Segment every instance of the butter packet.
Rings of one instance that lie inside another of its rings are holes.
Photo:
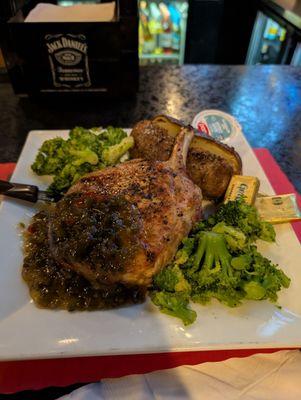
[[[266,221],[274,224],[281,223],[291,222],[301,220],[301,213],[298,207],[296,198],[296,194],[284,194],[286,195],[263,196],[259,196],[256,198],[255,205],[261,218]]]
[[[255,177],[249,176],[237,175],[233,175],[230,181],[225,195],[224,202],[225,204],[229,201],[234,201],[242,197],[243,197],[247,204],[253,205],[259,189],[260,183],[259,179]]]

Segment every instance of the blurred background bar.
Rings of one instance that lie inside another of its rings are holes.
[[[139,5],[140,20],[139,25],[139,56],[141,65],[150,64],[173,64],[194,63],[231,64],[287,64],[300,65],[301,59],[300,51],[301,43],[301,1],[295,0],[200,0],[140,0]]]
[[[93,29],[93,36],[89,37],[90,28],[87,23],[87,37],[89,48],[95,50],[88,60],[92,71],[98,71],[103,68],[103,79],[98,76],[92,89],[105,91],[117,94],[124,88],[124,92],[131,90],[123,86],[130,75],[132,94],[138,87],[138,56],[140,66],[171,64],[175,65],[190,64],[281,64],[301,66],[301,0],[137,0],[121,0],[120,5],[126,9],[121,15],[117,14],[121,8],[117,6],[116,21],[112,22],[111,35],[101,34],[100,29],[107,30],[104,26]],[[33,61],[28,59],[28,51],[18,49],[18,42],[23,36],[21,23],[30,10],[41,1],[33,0],[0,0],[0,16],[1,30],[0,41],[3,57],[0,53],[0,73],[5,71],[3,58],[12,72],[11,60],[19,75],[15,77],[10,73],[12,81],[18,80],[21,86],[22,74]],[[95,4],[105,2],[100,0],[46,0],[50,3],[66,7],[79,4]],[[100,40],[105,35],[109,40],[113,34],[115,52],[108,52],[109,45]],[[69,25],[62,32],[68,34],[68,28],[72,34],[80,28]],[[46,58],[41,45],[39,49],[40,54],[39,59]],[[46,87],[50,80],[49,76],[41,85]],[[41,62],[44,73],[46,69],[46,61]],[[116,74],[112,73],[113,57]],[[110,81],[110,85],[103,84],[102,80]],[[118,58],[119,51],[123,52],[122,57]],[[119,79],[118,74],[126,77]],[[55,31],[54,22],[51,31]],[[136,21],[138,26],[132,28]],[[121,5],[126,2],[126,7]],[[18,17],[23,15],[23,20]],[[127,9],[131,10],[127,15]]]
[[[285,64],[300,65],[301,29],[301,1],[296,0],[153,0],[138,0],[139,16],[139,65],[160,64],[171,64],[180,65],[188,63],[238,64]],[[33,2],[28,0],[0,0],[0,20],[4,21],[16,14],[19,9]],[[48,0],[46,2],[64,6],[101,3],[101,0]]]

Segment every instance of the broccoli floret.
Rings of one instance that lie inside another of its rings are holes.
[[[69,153],[73,156],[75,156],[75,160],[71,163],[75,166],[79,166],[85,163],[88,163],[92,165],[97,165],[99,161],[98,155],[94,152],[88,148],[87,148],[83,150],[80,150],[70,149]]]
[[[242,255],[235,257],[232,258],[231,262],[231,266],[236,270],[247,270],[250,266],[252,262],[252,257],[248,254],[242,254]]]
[[[244,293],[240,286],[239,274],[232,266],[233,259],[226,246],[226,241],[224,235],[209,231],[200,233],[199,244],[194,259],[194,267],[186,273],[190,279],[188,279],[192,287],[191,297],[192,301],[203,304],[207,304],[214,298],[230,307],[235,307],[239,305],[244,296]]]
[[[230,249],[234,251],[241,250],[246,246],[247,242],[245,234],[239,229],[232,226],[230,226],[226,225],[224,221],[216,224],[212,229],[213,232],[223,234],[225,238],[227,245]]]
[[[182,292],[172,293],[160,291],[161,292],[151,292],[151,299],[155,305],[159,307],[162,312],[175,317],[180,318],[183,322],[185,326],[191,324],[195,321],[196,317],[196,312],[188,307],[189,303],[189,296],[185,293]]]
[[[120,143],[111,146],[104,149],[102,154],[102,158],[104,162],[108,165],[112,165],[116,164],[117,160],[118,162],[122,156],[134,145],[134,140],[132,136],[130,136],[122,139]]]
[[[187,238],[189,237],[182,239],[182,246],[177,252],[175,257],[174,264],[179,265],[184,265],[189,259],[193,251],[195,244],[195,238]]]
[[[221,271],[227,275],[232,275],[232,271],[230,263],[232,257],[231,256],[226,246],[226,243],[223,235],[213,232],[207,231],[209,232],[202,232],[199,238],[198,247],[196,252],[194,256],[193,267],[190,272],[194,273],[199,270],[202,275],[206,274],[205,273],[209,275],[217,273]]]
[[[157,289],[170,292],[186,291],[189,292],[190,290],[190,286],[183,274],[180,268],[176,265],[172,265],[162,270],[155,276],[154,281],[154,287]]]
[[[31,166],[32,170],[39,175],[49,175],[54,174],[61,169],[65,162],[66,156],[66,142],[61,138],[55,138],[50,140],[46,140],[42,145],[39,150],[34,163]]]
[[[260,300],[264,298],[266,294],[266,290],[265,289],[259,282],[253,280],[249,282],[246,282],[243,286],[243,288],[246,293],[246,298],[249,299],[256,300]]]
[[[250,243],[254,242],[258,238],[269,241],[275,241],[275,232],[273,226],[267,222],[261,220],[255,207],[249,205],[241,198],[234,201],[230,201],[225,204],[221,205],[217,212],[212,216],[210,216],[207,222],[208,227],[212,227],[218,223],[222,222],[229,226],[232,226],[241,230],[245,235]]]
[[[211,229],[211,224],[209,223],[209,219],[207,220],[203,220],[195,224],[191,232],[192,234],[196,234],[202,231],[206,230]]]
[[[220,302],[232,308],[240,305],[246,293],[239,288],[227,287],[222,286],[218,284],[214,284],[208,288],[204,288],[201,290],[196,290],[192,292],[191,299],[193,302],[198,303],[205,305],[211,302],[212,298],[214,298]]]
[[[111,146],[112,146],[121,142],[124,138],[128,137],[126,133],[123,129],[119,128],[115,128],[111,126],[108,126],[105,130],[100,133],[99,137],[104,141],[106,147]]]
[[[265,221],[261,221],[261,231],[259,235],[259,238],[265,241],[270,242],[275,242],[276,234],[273,225],[268,222]]]
[[[99,135],[92,131],[84,128],[82,127],[75,127],[70,131],[69,135],[69,139],[67,140],[68,144],[72,149],[77,150],[83,150],[87,148],[91,149],[95,152],[97,152],[99,148],[100,145],[101,148],[102,142]]]
[[[192,288],[192,300],[203,303],[207,303],[213,297],[231,306],[237,305],[241,297],[240,293],[237,300],[234,295],[239,283],[236,272],[232,269],[231,262],[232,257],[227,248],[225,239],[223,235],[213,232],[205,231],[200,234],[198,247],[194,256],[193,267],[189,270],[185,271],[185,276],[187,276]]]
[[[232,256],[226,245],[226,235],[210,231],[202,231],[199,235],[199,240],[197,249],[194,255],[192,268],[187,270],[183,270],[184,276],[188,281],[191,287],[191,300],[204,304],[209,302],[211,298],[215,298],[220,301],[231,307],[239,305],[244,298],[256,300],[267,299],[273,301],[277,301],[277,292],[283,287],[288,287],[290,283],[290,279],[269,260],[261,255],[257,250],[255,246],[245,247],[243,253],[237,256]]]
[[[54,176],[53,181],[49,187],[48,186],[47,192],[49,196],[55,199],[59,199],[68,189],[71,185],[77,182],[81,177],[87,173],[92,171],[95,169],[101,169],[101,165],[93,166],[89,163],[85,163],[78,166],[69,163],[63,167],[63,169]]]
[[[256,246],[252,246],[250,252],[253,258],[252,268],[248,272],[251,277],[262,285],[266,292],[264,298],[269,300],[273,302],[277,302],[277,292],[283,287],[288,288],[290,284],[290,279],[287,275],[268,259],[262,255],[258,252]]]
[[[196,319],[196,313],[192,310],[188,308],[189,301],[189,297],[191,289],[190,285],[178,265],[171,265],[161,271],[154,277],[153,284],[153,289],[150,293],[150,296],[154,304],[158,306],[162,312],[180,318],[185,325],[191,324]]]

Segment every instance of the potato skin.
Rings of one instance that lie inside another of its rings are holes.
[[[207,199],[217,199],[223,196],[227,188],[229,182],[233,174],[241,173],[241,162],[240,158],[234,149],[217,142],[213,139],[207,137],[200,141],[196,133],[189,150],[187,160],[187,173],[195,183],[202,189],[203,197]],[[169,159],[174,146],[177,133],[174,131],[172,134],[164,127],[157,125],[155,120],[145,120],[137,123],[134,127],[131,134],[134,138],[135,142],[134,146],[130,151],[131,158],[141,158],[149,160],[154,160],[165,161]],[[238,163],[236,167],[226,159],[215,153],[208,151],[204,144],[209,142],[211,146],[216,144],[218,148],[238,156]],[[177,125],[176,120],[171,119],[173,125]],[[179,122],[180,130],[185,125]],[[169,117],[161,116],[168,119]]]
[[[222,158],[207,152],[194,151],[196,150],[190,148],[187,159],[187,172],[191,179],[196,184],[202,189],[203,197],[207,199],[216,199],[221,197],[225,192],[233,174],[233,170],[230,164]]]
[[[205,134],[200,132],[191,126],[190,125],[186,125],[181,121],[169,116],[163,115],[159,115],[151,119],[155,124],[167,130],[169,135],[173,137],[176,136],[183,127],[188,127],[194,131],[195,135],[191,143],[190,148],[193,148],[201,152],[207,152],[212,153],[226,160],[232,166],[234,174],[241,174],[242,170],[242,162],[240,157],[233,147],[231,147],[224,143],[220,142],[209,136]]]
[[[172,149],[175,143],[175,137],[170,136],[167,131],[167,130],[155,125],[152,121],[144,120],[137,123],[132,130],[131,134],[134,138],[135,143],[134,147],[130,151],[130,158],[141,158],[149,160],[167,161],[171,154]]]

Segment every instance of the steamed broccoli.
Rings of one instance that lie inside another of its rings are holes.
[[[102,140],[100,139],[99,135],[92,131],[81,127],[74,127],[69,133],[69,137],[66,142],[69,151],[72,150],[74,151],[79,150],[83,151],[87,149],[92,151],[97,154],[100,159],[104,144]]]
[[[72,161],[72,165],[77,166],[79,166],[85,163],[87,163],[93,165],[97,165],[99,161],[98,155],[90,149],[88,148],[83,149],[85,150],[76,150],[70,149],[69,152],[71,155],[77,157]]]
[[[174,262],[177,265],[181,265],[185,264],[189,262],[189,258],[193,252],[194,247],[196,238],[192,237],[187,237],[182,240],[182,245],[181,249],[177,251]]]
[[[232,227],[240,229],[244,234],[250,243],[254,242],[258,238],[271,242],[275,242],[275,232],[273,226],[270,224],[261,220],[255,207],[248,205],[241,197],[240,199],[223,204],[214,215],[210,216],[206,224],[207,227],[212,227],[220,222]]]
[[[134,140],[132,136],[130,136],[122,139],[120,143],[116,144],[104,149],[102,155],[103,161],[108,165],[113,165],[117,163],[120,159],[134,144]]]
[[[188,280],[192,287],[192,297],[194,301],[203,302],[211,299],[209,297],[214,297],[230,306],[237,305],[238,301],[233,304],[233,298],[232,293],[239,285],[239,281],[237,275],[231,265],[231,261],[232,257],[227,248],[224,235],[214,232],[208,231],[206,232],[201,232],[198,244],[194,257],[193,267],[188,271],[186,273],[189,278]],[[200,293],[204,297],[201,301]],[[230,290],[231,295],[228,294]]]
[[[35,161],[30,168],[39,175],[53,175],[53,181],[47,190],[49,195],[57,199],[74,183],[85,174],[97,170],[104,168],[108,164],[113,165],[124,155],[129,148],[133,146],[133,138],[127,138],[126,132],[120,128],[109,127],[105,130],[98,128],[87,129],[80,127],[76,127],[70,131],[68,139],[56,138],[45,141],[40,148]]]
[[[290,280],[283,271],[258,252],[256,247],[253,243],[258,238],[269,241],[275,241],[275,232],[272,225],[260,219],[255,208],[246,204],[241,199],[221,206],[216,215],[212,216],[206,221],[199,222],[191,232],[189,237],[184,239],[171,265],[154,277],[151,297],[155,304],[159,306],[162,311],[181,318],[181,312],[177,315],[175,304],[179,294],[196,303],[206,304],[214,298],[230,307],[238,306],[245,299],[259,300],[268,299],[273,302],[277,302],[277,291],[290,286]],[[185,300],[185,310],[189,300]]]
[[[153,288],[150,294],[152,301],[159,307],[161,311],[165,313],[181,319],[185,325],[191,324],[196,318],[196,312],[188,308],[189,301],[189,297],[191,289],[190,285],[178,265],[171,265],[158,273],[155,277],[153,283]]]
[[[245,247],[247,243],[247,239],[244,233],[239,229],[235,228],[236,227],[226,225],[224,221],[220,222],[213,226],[212,231],[213,232],[223,234],[227,243],[227,244],[233,251],[241,250]]]
[[[276,234],[273,225],[270,223],[265,221],[261,221],[260,226],[261,224],[261,230],[259,238],[265,241],[270,242],[275,242]]]
[[[151,294],[151,298],[154,304],[159,307],[162,312],[175,317],[180,318],[183,322],[185,326],[191,324],[195,321],[196,317],[196,312],[188,307],[189,303],[189,296],[182,292],[172,293],[167,293],[162,291],[160,292],[154,292]]]
[[[185,278],[181,270],[178,265],[173,265],[164,269],[157,274],[154,279],[154,286],[162,290],[173,292],[178,292],[183,291],[190,292],[190,286],[188,282]]]
[[[45,141],[40,148],[35,160],[31,167],[34,172],[39,175],[50,175],[54,174],[62,168],[62,164],[66,163],[65,162],[66,154],[66,142],[61,138],[56,138]]]
[[[243,254],[236,257],[233,257],[231,261],[231,266],[236,270],[241,270],[248,269],[252,262],[252,257],[248,254]]]
[[[266,291],[264,298],[276,302],[277,300],[277,293],[282,287],[287,288],[290,286],[290,278],[280,269],[268,259],[258,252],[256,246],[252,245],[250,251],[253,262],[251,267],[248,271],[252,278],[260,282]]]
[[[224,236],[214,232],[209,231],[205,232],[201,232],[199,237],[198,246],[195,253],[193,263],[193,267],[190,272],[200,271],[200,273],[206,272],[209,275],[222,271],[227,274],[229,270],[231,256],[227,249],[225,241]]]
[[[246,299],[259,300],[263,299],[266,294],[266,290],[265,289],[259,282],[255,281],[248,281],[250,282],[246,282],[243,286],[243,288],[246,293]]]
[[[106,147],[118,144],[122,141],[122,139],[126,138],[127,136],[126,132],[121,128],[117,128],[110,126],[107,127],[107,128],[100,133],[100,137],[104,142]]]
[[[77,166],[70,163],[64,166],[62,170],[57,173],[53,178],[53,182],[50,185],[47,190],[48,194],[55,199],[59,199],[62,194],[67,191],[70,186],[78,180],[82,176],[94,170],[93,168],[100,169],[99,164],[98,164],[94,168],[91,164],[85,163]]]
[[[215,233],[208,231],[201,234],[199,243],[194,256],[194,267],[184,274],[192,288],[191,295],[193,301],[204,303],[210,301],[211,298],[215,298],[231,307],[239,305],[244,298],[256,300],[265,299],[275,302],[277,299],[277,292],[283,287],[287,288],[290,283],[290,279],[269,260],[261,255],[254,245],[245,248],[243,253],[237,256],[226,248],[226,239],[224,235]]]

